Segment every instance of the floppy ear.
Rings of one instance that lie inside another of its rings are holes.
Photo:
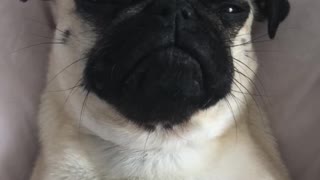
[[[263,17],[268,19],[268,30],[269,36],[272,40],[275,37],[277,30],[281,22],[288,16],[290,9],[290,5],[288,1],[289,0],[256,0],[256,2],[260,12],[263,16]]]
[[[27,2],[29,0],[19,0],[22,2]]]

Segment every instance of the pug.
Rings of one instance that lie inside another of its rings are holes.
[[[255,40],[251,33],[254,22],[267,18],[269,38],[274,38],[279,25],[288,15],[290,7],[288,0],[54,0],[52,5],[57,26],[50,57],[47,87],[42,97],[39,115],[40,153],[31,180],[288,180],[289,176],[281,159],[264,114],[255,101],[253,81],[257,67],[253,46]]]

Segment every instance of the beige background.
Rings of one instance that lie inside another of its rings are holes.
[[[320,0],[291,0],[293,8],[290,17],[281,27],[276,40],[268,42],[258,42],[263,39],[255,40],[256,49],[258,53],[260,65],[259,77],[263,82],[265,89],[264,95],[268,96],[266,102],[268,111],[272,121],[272,126],[280,143],[281,151],[295,180],[320,180],[320,174],[320,54]],[[50,41],[46,36],[50,37],[50,22],[43,5],[47,3],[39,0],[31,0],[26,4],[20,3],[16,0],[0,0],[0,7],[0,180],[26,180],[32,166],[37,147],[36,143],[35,116],[46,68],[48,46],[43,45],[21,50],[21,48],[31,45]],[[265,26],[260,24],[257,28],[256,36],[265,33]]]

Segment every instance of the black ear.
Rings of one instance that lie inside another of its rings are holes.
[[[22,2],[27,2],[29,0],[19,0]]]
[[[256,2],[260,12],[262,15],[263,16],[268,19],[268,30],[269,36],[272,40],[275,37],[277,30],[281,22],[288,16],[290,9],[290,5],[288,1],[289,0],[256,0]]]

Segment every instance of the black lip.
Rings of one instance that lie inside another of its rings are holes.
[[[198,50],[188,50],[193,48],[187,48],[173,44],[169,44],[169,45],[162,46],[155,48],[152,49],[132,60],[135,61],[137,61],[136,62],[128,72],[129,73],[126,73],[121,81],[122,82],[126,82],[135,71],[146,61],[147,57],[151,55],[156,52],[166,51],[166,50],[170,49],[174,49],[183,53],[189,56],[200,66],[201,70],[202,70],[203,64],[200,62],[204,62],[198,59],[200,58],[204,58],[196,51]],[[204,77],[204,73],[202,72],[202,77]]]

